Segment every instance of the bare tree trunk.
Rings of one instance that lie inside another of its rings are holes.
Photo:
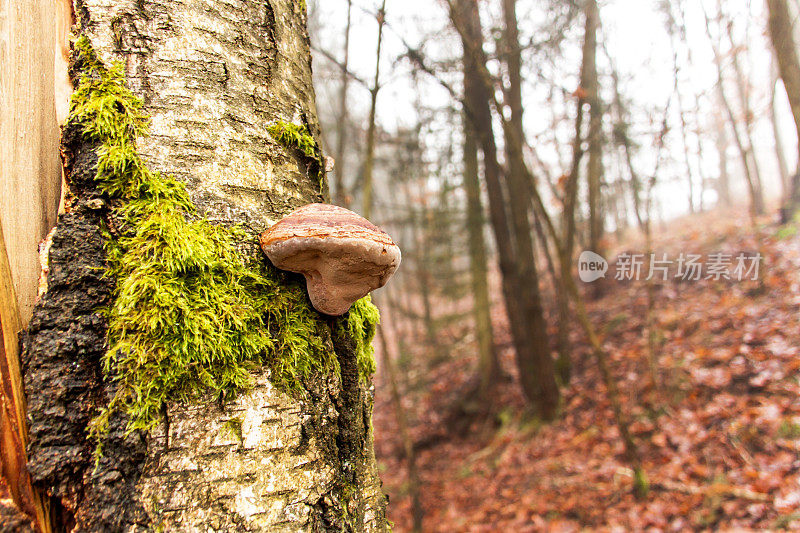
[[[378,30],[378,34],[376,50],[376,60],[374,84],[370,91],[371,100],[366,143],[366,151],[364,160],[363,171],[362,204],[362,216],[369,218],[371,212],[373,187],[374,156],[375,148],[376,113],[377,98],[380,87],[380,67],[382,42],[385,19],[385,10],[386,0],[383,0],[381,7],[377,14]]]
[[[562,387],[569,384],[572,372],[572,360],[570,351],[569,334],[573,327],[569,309],[569,302],[559,268],[556,263],[556,259],[548,244],[548,240],[539,216],[535,213],[535,207],[531,197],[531,205],[533,212],[533,222],[540,248],[544,254],[552,280],[558,315],[557,346],[557,356],[554,366],[558,382]]]
[[[729,144],[729,140],[726,129],[726,123],[725,119],[717,114],[715,114],[715,132],[714,136],[719,159],[719,174],[717,182],[716,190],[718,194],[720,204],[727,207],[731,206],[730,177],[728,167],[728,160],[727,153]]]
[[[386,530],[385,499],[381,491],[370,431],[370,394],[358,371],[354,340],[334,328],[336,322],[315,316],[328,353],[341,371],[310,372],[294,396],[276,385],[266,364],[254,364],[248,374],[253,386],[232,400],[201,391],[165,397],[154,429],[126,432],[129,415],[114,411],[95,466],[93,453],[97,442],[86,433],[92,418],[111,401],[120,384],[103,370],[109,318],[97,309],[110,307],[119,291],[108,272],[115,235],[120,235],[118,205],[125,200],[98,185],[96,169],[101,146],[79,120],[67,125],[62,142],[70,201],[69,210],[59,218],[49,256],[48,291],[36,306],[25,340],[24,365],[31,439],[30,472],[35,484],[50,494],[56,530],[95,531],[173,531]],[[150,0],[110,3],[100,0],[75,0],[81,46],[74,51],[72,72],[83,80],[93,80],[117,61],[124,69],[125,84],[143,103],[143,111],[151,117],[150,135],[135,138],[135,157],[127,153],[125,161],[146,164],[153,176],[174,176],[184,187],[199,215],[220,229],[240,223],[244,233],[235,243],[245,260],[266,263],[257,245],[257,234],[297,206],[325,199],[325,179],[318,160],[279,142],[267,129],[280,120],[307,129],[318,146],[319,133],[314,98],[305,11],[300,2],[231,0],[223,2]],[[186,321],[208,310],[199,304],[185,308]]]
[[[700,190],[696,202],[694,201],[692,171],[689,161],[689,147],[687,137],[687,125],[685,119],[683,101],[677,82],[679,69],[677,61],[677,48],[673,38],[675,69],[675,88],[678,98],[678,110],[681,120],[681,129],[684,146],[684,152],[689,184],[689,202],[693,212],[695,204],[698,211],[702,212],[704,208],[703,203],[703,198],[707,180],[703,168],[703,140],[700,134],[699,113],[700,106],[698,93],[693,90],[694,102],[694,109],[693,109],[695,128],[694,132],[697,139],[697,172]],[[669,13],[671,23],[677,29],[681,42],[686,43],[688,33],[686,27],[685,4],[683,0],[677,0],[678,20],[673,19],[671,7]],[[691,46],[686,45],[686,53],[688,64],[693,66],[693,52]]]
[[[597,32],[600,23],[598,6],[596,0],[588,0],[585,4],[585,10],[586,26],[583,51],[582,87],[587,94],[587,100],[590,104],[589,149],[589,157],[587,171],[589,214],[589,247],[596,253],[603,255],[601,239],[604,231],[604,220],[601,193],[601,184],[603,176],[603,162],[602,158],[603,142],[603,131],[602,127],[603,111],[599,93],[598,73],[596,64]]]
[[[465,118],[464,131],[464,185],[467,201],[467,224],[472,292],[474,300],[473,309],[478,347],[479,394],[483,402],[489,399],[489,390],[499,374],[499,364],[494,345],[487,277],[487,256],[483,231],[484,224],[479,177],[477,142],[471,124]]]
[[[533,281],[520,279],[508,216],[505,210],[508,203],[504,197],[493,130],[490,104],[493,89],[481,73],[486,63],[486,57],[479,44],[483,41],[477,5],[474,0],[460,0],[451,5],[451,17],[455,25],[464,31],[460,35],[465,53],[465,104],[467,116],[471,120],[482,149],[489,204],[490,217],[497,247],[502,278],[503,293],[510,327],[518,360],[525,363],[537,360],[535,342],[541,343],[542,337],[535,339],[520,289]],[[539,387],[536,381],[541,370],[533,368],[533,374],[527,369],[521,369],[520,379],[524,393],[543,417],[553,413],[553,405],[540,405]],[[544,379],[555,381],[550,359],[551,371]]]
[[[629,173],[631,194],[634,214],[640,229],[644,229],[644,220],[642,216],[641,197],[642,181],[633,163],[633,157],[631,143],[628,133],[629,121],[629,114],[623,100],[619,85],[619,76],[616,69],[612,65],[612,70],[611,74],[614,93],[614,105],[617,115],[617,123],[615,127],[616,138],[616,142],[622,145],[622,149],[624,154],[624,161]]]
[[[746,141],[746,154],[750,161],[754,186],[758,198],[758,202],[761,206],[761,213],[764,209],[763,190],[760,168],[754,147],[752,132],[752,125],[754,117],[750,102],[750,93],[748,85],[748,80],[741,66],[739,59],[740,49],[734,44],[732,30],[732,24],[728,23],[728,34],[731,46],[731,59],[734,69],[737,91],[741,104],[741,108],[743,112],[744,132],[744,138]]]
[[[438,355],[440,350],[437,333],[435,326],[432,299],[432,278],[430,270],[430,248],[421,230],[425,225],[429,210],[424,195],[420,211],[410,206],[411,227],[414,237],[414,241],[417,252],[415,259],[415,275],[418,285],[418,292],[422,301],[423,314],[422,318],[428,346],[434,354]],[[407,205],[414,206],[409,198]]]
[[[584,140],[582,132],[583,124],[584,106],[586,102],[584,91],[578,90],[575,125],[575,132],[572,145],[572,162],[565,186],[562,217],[564,230],[563,240],[567,256],[571,257],[574,250],[577,201],[578,184],[581,162],[584,152],[582,144]]]
[[[689,212],[695,213],[694,188],[693,173],[689,156],[689,148],[687,136],[687,125],[684,111],[683,98],[679,83],[680,75],[680,68],[678,42],[685,41],[685,27],[676,20],[672,7],[672,3],[677,3],[678,11],[682,15],[682,2],[667,2],[662,5],[667,17],[667,28],[669,33],[672,50],[673,68],[673,92],[677,100],[677,110],[679,118],[683,160],[686,174]]]
[[[683,148],[683,155],[687,179],[689,213],[693,213],[697,210],[695,208],[694,191],[694,178],[689,156],[689,148],[687,136],[687,127],[683,102],[683,98],[678,85],[678,77],[679,73],[677,59],[676,57],[675,62],[675,84],[674,89],[676,93],[677,109],[679,115],[681,136]]]
[[[709,16],[705,13],[706,31],[714,54],[717,73],[717,80],[716,87],[719,99],[722,104],[732,130],[735,143],[738,149],[749,192],[751,218],[754,222],[756,216],[763,214],[764,210],[763,199],[752,168],[748,149],[740,133],[735,114],[725,93],[724,84],[724,75],[721,55],[718,47],[715,43],[711,31]]]
[[[773,58],[773,77],[771,81],[770,100],[769,104],[770,114],[770,120],[773,132],[774,145],[777,164],[781,182],[781,189],[784,202],[788,201],[790,197],[791,181],[785,154],[784,149],[782,135],[780,131],[780,123],[778,119],[776,106],[777,90],[777,84],[780,78],[777,72],[776,63]]]
[[[341,67],[340,96],[339,114],[336,131],[335,182],[335,204],[345,207],[349,207],[349,197],[347,192],[344,178],[345,174],[346,140],[349,114],[348,95],[349,75],[348,71],[349,59],[349,48],[351,28],[351,22],[352,0],[347,0],[348,4],[347,11],[347,20],[345,30],[344,55]]]
[[[778,65],[779,72],[788,96],[793,118],[798,136],[798,149],[800,153],[800,62],[792,32],[792,18],[786,0],[767,0],[769,15],[768,27]],[[790,206],[793,211],[800,202],[800,172],[795,172],[792,179],[790,198]]]
[[[583,133],[584,107],[588,103],[590,108],[597,109],[596,101],[598,89],[596,66],[596,34],[599,23],[596,4],[593,0],[585,4],[585,31],[579,89],[575,93],[577,101],[574,136],[572,146],[572,159],[564,193],[562,220],[563,224],[563,239],[566,257],[572,258],[576,236],[576,216],[579,178],[584,151],[583,147],[584,139]],[[568,383],[571,373],[571,362],[569,342],[569,332],[571,325],[568,299],[562,297],[557,301],[559,321],[557,336],[558,358],[556,364],[562,383]],[[596,115],[590,111],[590,149],[599,147],[596,142],[598,121],[592,122]],[[598,160],[595,154],[595,159],[589,163],[590,170],[596,171],[595,165]],[[592,176],[586,181],[593,181],[597,176]],[[589,194],[597,194],[596,189]],[[596,253],[603,253],[593,248]]]
[[[698,209],[701,213],[705,210],[704,199],[705,193],[709,182],[704,169],[704,156],[705,152],[704,145],[704,135],[702,134],[700,120],[700,98],[696,92],[694,95],[694,106],[693,113],[695,125],[694,133],[697,139],[697,161],[698,167],[697,171],[700,182],[700,189],[698,197]]]
[[[739,152],[751,201],[751,211],[753,216],[761,215],[764,211],[763,199],[760,193],[751,165],[751,161],[749,155],[749,151],[740,133],[735,116],[726,95],[725,95],[723,82],[721,73],[717,83],[717,89],[720,99],[727,114],[733,133],[734,140]]]
[[[555,417],[560,398],[555,376],[554,362],[551,356],[539,286],[539,279],[534,252],[532,229],[529,215],[528,176],[523,156],[523,145],[516,140],[524,139],[522,114],[521,79],[521,62],[516,14],[516,0],[503,0],[503,10],[505,22],[505,51],[504,58],[508,69],[509,83],[506,93],[511,111],[511,118],[507,125],[514,132],[510,137],[506,131],[505,150],[508,163],[507,188],[511,214],[519,280],[517,290],[522,293],[522,307],[526,323],[530,329],[531,348],[529,352],[517,352],[517,362],[520,372],[520,378],[526,393],[543,419],[550,420]]]

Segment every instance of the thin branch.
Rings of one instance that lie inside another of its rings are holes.
[[[316,45],[311,47],[313,51],[320,54],[341,70],[343,72],[351,79],[361,84],[370,91],[369,83],[364,80],[345,67],[339,60],[326,50]]]

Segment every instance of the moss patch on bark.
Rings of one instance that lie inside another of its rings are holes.
[[[273,138],[286,148],[298,150],[304,157],[307,161],[309,173],[316,176],[322,186],[324,164],[317,144],[305,125],[297,125],[280,120],[266,129]]]

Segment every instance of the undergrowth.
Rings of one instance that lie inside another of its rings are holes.
[[[272,382],[284,391],[302,393],[302,381],[315,372],[339,371],[327,322],[310,306],[302,281],[277,270],[265,260],[247,260],[236,246],[252,240],[241,228],[215,225],[199,217],[182,183],[148,169],[136,150],[135,139],[149,132],[141,101],[125,86],[122,65],[106,68],[98,59],[84,35],[74,44],[75,66],[82,76],[71,100],[70,121],[80,126],[84,140],[101,143],[95,177],[100,189],[115,201],[116,235],[107,234],[109,273],[116,281],[112,306],[107,311],[109,348],[102,362],[105,374],[119,385],[111,403],[93,420],[90,431],[98,440],[106,433],[110,414],[121,410],[129,415],[128,431],[154,428],[167,401],[191,402],[210,393],[224,400],[251,386],[250,371],[266,364]],[[365,379],[375,371],[371,342],[379,316],[368,296],[355,304],[343,325],[356,341],[359,369]]]

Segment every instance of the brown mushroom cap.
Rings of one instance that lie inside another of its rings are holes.
[[[385,232],[354,212],[336,206],[316,203],[304,206],[292,212],[260,235],[261,248],[277,268],[303,274],[306,279],[308,292],[313,306],[322,313],[338,316],[344,314],[355,301],[385,284],[400,264],[401,256],[400,249]]]

